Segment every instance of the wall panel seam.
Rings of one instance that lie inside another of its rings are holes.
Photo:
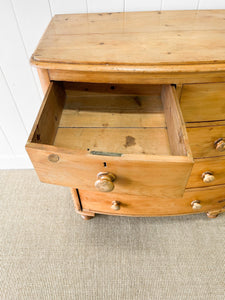
[[[27,135],[28,135],[28,133],[22,117],[19,110],[13,95],[10,88],[4,73],[1,68],[0,66],[0,72],[1,72],[4,79],[6,85],[8,89],[12,99],[14,105],[18,115],[23,127],[24,127],[24,129]]]
[[[86,5],[86,9],[87,13],[89,13],[88,2],[88,0],[85,0]]]
[[[1,125],[0,128],[0,130],[5,138],[6,141],[12,153],[11,152],[10,156],[15,156],[15,152],[14,152],[12,147],[8,139],[8,138],[3,129]]]
[[[19,33],[20,38],[25,52],[26,54],[27,60],[29,60],[29,55],[26,48],[24,40],[21,29],[19,23],[15,10],[12,0],[10,0],[11,5],[13,13],[17,26]],[[37,83],[32,70],[30,65],[30,69],[32,76],[33,80],[35,84],[37,92],[39,95],[40,99],[42,99],[42,95],[41,95],[39,90],[38,87]]]
[[[53,16],[52,9],[51,5],[50,0],[47,0],[48,2],[50,12],[51,16],[52,18]]]

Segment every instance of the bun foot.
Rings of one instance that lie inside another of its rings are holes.
[[[213,214],[209,212],[208,211],[207,216],[210,218],[215,218],[220,214]]]
[[[214,210],[207,212],[207,216],[210,218],[215,218],[220,214],[224,212],[225,212],[225,207],[224,207],[220,209]]]
[[[93,218],[94,218],[94,216],[82,215],[81,214],[81,218],[84,220],[89,220]]]

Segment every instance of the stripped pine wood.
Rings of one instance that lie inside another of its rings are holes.
[[[65,90],[67,97],[65,105],[60,122],[59,127],[166,127],[165,120],[165,116],[160,96],[160,92],[150,96],[134,95],[136,96],[118,95],[114,95],[102,93],[99,94],[90,92],[78,92],[77,97],[75,92]],[[150,86],[147,87],[150,91]]]
[[[171,148],[173,155],[184,155],[188,154],[190,157],[192,154],[189,145],[185,126],[181,111],[180,110],[179,103],[176,92],[174,87],[163,85],[161,95],[164,108],[169,139]]]
[[[225,120],[220,120],[222,121],[212,121],[196,122],[192,122],[186,123],[186,128],[190,128],[194,127],[192,128],[203,127],[210,127],[221,126],[225,126]]]
[[[50,83],[48,71],[45,69],[41,69],[39,68],[37,69],[39,78],[41,85],[43,93],[45,94],[47,91]]]
[[[223,138],[225,139],[225,126],[208,126],[204,127],[195,127],[187,128],[188,135],[190,146],[192,150],[193,156],[195,158],[214,157],[223,156],[225,155],[225,151],[221,152],[217,150],[216,151],[215,143],[218,139]]]
[[[149,96],[156,95],[160,95],[161,89],[161,85],[137,84],[112,84],[102,83],[104,84],[99,83],[95,84],[96,83],[80,82],[63,82],[63,85],[67,96],[88,96],[99,95],[97,96],[104,95],[124,95],[128,96],[132,95],[145,95]]]
[[[166,127],[165,120],[165,115],[162,113],[126,113],[102,112],[101,113],[92,111],[64,109],[62,113],[62,117],[61,118],[59,127],[104,127],[104,128],[111,127],[124,127],[128,128],[130,127],[141,128],[160,127],[158,128]]]
[[[224,10],[219,11],[206,11],[195,13],[192,11],[165,11],[160,13],[156,12],[138,12],[106,14],[76,15],[56,15],[51,22],[32,58],[32,63],[47,68],[54,62],[57,70],[57,62],[60,66],[60,70],[64,68],[64,64],[69,64],[72,70],[77,70],[78,65],[87,65],[96,71],[96,65],[118,66],[122,69],[126,70],[126,65],[133,66],[133,70],[137,66],[158,66],[158,70],[163,70],[163,64],[172,69],[174,65],[189,65],[189,72],[198,66],[198,72],[202,71],[201,64],[211,64],[215,72],[217,69],[211,63],[221,63],[225,64],[225,55],[224,53],[225,41],[223,37],[225,31]],[[213,51],[210,50],[213,44]],[[146,51],[146,49],[151,49],[151,51]]]
[[[214,157],[202,159],[196,159],[187,186],[187,188],[197,187],[201,187],[217,185],[225,184],[225,156],[220,156],[222,157]],[[202,174],[205,172],[211,172],[213,175],[215,179],[211,182],[204,183],[202,179]]]
[[[48,64],[49,76],[51,80],[62,81],[74,81],[98,83],[109,83],[140,84],[172,84],[193,83],[218,82],[225,81],[225,64],[219,64],[201,65],[201,69],[206,70],[199,73],[199,67],[195,66],[191,66],[192,70],[190,73],[190,66],[183,65],[181,66],[155,66],[143,67],[135,66],[123,68],[125,67],[102,65],[76,65],[76,71],[72,70],[74,65],[64,64],[58,65],[54,63]],[[35,62],[38,67],[42,63]],[[90,70],[94,68],[96,69],[96,73]],[[58,69],[61,67],[63,70]]]
[[[27,142],[35,142],[41,144],[50,144],[54,141],[62,111],[64,103],[65,95],[60,87],[60,83],[51,83],[43,101],[42,105],[40,109],[36,120],[34,124],[30,135]]]
[[[70,187],[72,186],[86,190],[97,191],[94,185],[97,178],[97,173],[109,171],[116,175],[115,188],[115,192],[120,193],[130,193],[138,195],[146,195],[159,196],[163,198],[176,198],[182,196],[187,182],[190,175],[191,169],[193,164],[191,158],[180,156],[169,156],[126,154],[119,156],[114,156],[111,154],[103,153],[99,155],[94,153],[86,154],[81,151],[62,148],[50,145],[45,145],[32,143],[28,143],[26,147],[28,153],[38,175],[41,181]],[[48,158],[52,154],[58,156],[58,162],[51,162]]]
[[[55,137],[54,145],[58,147],[64,147],[76,150],[78,149],[84,152],[95,151],[99,151],[103,153],[132,154],[168,155],[171,155],[171,151],[166,128],[126,128],[59,128]]]
[[[101,213],[113,215],[148,216],[158,216],[188,214],[204,212],[207,212],[211,210],[218,210],[224,208],[225,204],[225,198],[224,194],[225,186],[221,186],[196,189],[190,189],[186,190],[184,195],[182,198],[174,199],[169,198],[165,199],[157,197],[151,197],[151,195],[145,196],[127,195],[114,193],[116,194],[108,193],[103,195],[102,193],[98,192],[93,193],[93,192],[83,190],[79,190],[79,193],[82,204],[83,210],[85,212]],[[192,201],[196,200],[200,201],[201,207],[199,210],[194,210],[191,205]],[[111,207],[113,201],[119,201],[120,209],[115,211]]]
[[[196,12],[182,11],[119,13],[105,13],[81,15],[58,15],[53,18],[32,57],[30,62],[40,69],[39,74],[44,91],[51,83],[27,144],[26,148],[41,181],[71,187],[76,208],[85,220],[99,213],[138,216],[183,214],[197,212],[208,212],[208,217],[213,217],[224,210],[224,161],[225,138],[224,134],[225,120],[224,92],[225,84],[225,17],[225,10]],[[185,1],[182,6],[194,5]],[[173,2],[167,2],[168,7],[172,7]]]
[[[156,195],[176,197],[183,194],[193,163],[192,157],[185,151],[177,153],[170,153],[174,144],[184,142],[183,138],[178,140],[166,127],[143,127],[135,128],[136,124],[128,128],[107,128],[104,123],[98,128],[87,128],[89,125],[88,110],[97,112],[101,121],[101,114],[106,108],[104,97],[90,105],[91,98],[96,99],[96,95],[88,97],[67,97],[66,109],[81,106],[86,114],[86,123],[83,128],[67,128],[59,127],[59,120],[64,107],[63,102],[64,88],[62,83],[51,83],[27,144],[26,148],[41,180],[47,182],[69,186],[74,186],[85,189],[95,190],[94,183],[99,172],[108,170],[116,175],[115,191],[123,193],[127,193],[132,186],[133,194],[145,194],[149,193]],[[123,110],[133,114],[146,114],[142,105],[143,98],[151,120],[151,108],[155,114],[155,109],[162,111],[162,104],[159,104],[160,97],[156,93],[156,99],[152,93],[153,103],[148,106],[148,100],[145,95],[136,101],[131,97],[126,95],[117,97],[113,96],[115,117],[114,122],[119,126],[127,121],[117,117]],[[178,103],[174,98],[175,92],[171,92],[170,95],[171,105],[175,115],[179,114]],[[125,105],[127,100],[131,103],[131,108],[127,109]],[[185,136],[183,125],[179,125],[180,131]],[[80,121],[74,114],[74,124]],[[183,122],[179,116],[175,122]],[[154,174],[149,181],[149,179],[150,173]],[[171,135],[169,143],[168,134]],[[163,112],[166,116],[168,112]],[[168,87],[168,91],[172,88]]]
[[[201,84],[183,85],[182,94],[180,102],[181,108],[182,109],[185,122],[193,122],[216,121],[220,121],[225,119],[225,83],[209,83],[207,84]]]

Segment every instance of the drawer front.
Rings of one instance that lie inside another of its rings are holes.
[[[80,96],[81,92],[73,90],[74,84],[68,91],[63,83],[52,82],[46,95],[27,144],[26,148],[40,180],[44,182],[93,191],[97,189],[113,193],[130,193],[138,195],[146,195],[176,198],[182,196],[189,178],[193,164],[193,159],[190,152],[185,127],[179,105],[175,95],[175,88],[168,86],[154,88],[155,93],[150,96],[133,96],[126,97],[126,91],[135,93],[126,86],[122,89],[116,86],[113,90],[118,89],[120,94],[116,100],[114,95],[104,96],[105,90],[101,85],[103,92],[100,96],[92,91],[88,96],[84,95]],[[158,128],[154,121],[157,115],[162,116],[167,120],[164,128]],[[142,124],[142,118],[148,116],[149,128]],[[139,141],[144,142],[147,138],[146,149],[141,149]],[[112,103],[117,104],[113,111],[111,106],[105,104]],[[145,102],[149,111],[147,112],[141,105]],[[134,124],[130,124],[129,119],[136,120]],[[106,122],[106,116],[110,115],[111,119]],[[130,106],[131,111],[127,112],[127,105]],[[89,84],[88,91],[93,88]],[[160,101],[161,106],[159,106],[156,101]],[[95,123],[97,118],[99,124]]]
[[[202,187],[216,185],[225,184],[225,157],[213,157],[215,158],[199,159],[195,160],[195,163],[190,177],[187,186],[187,188],[198,187]]]
[[[97,175],[101,172],[109,172],[117,176],[113,184],[115,189],[109,193],[130,193],[138,195],[148,195],[166,197],[178,197],[182,196],[192,169],[192,164],[187,159],[186,163],[183,159],[181,161],[172,159],[167,161],[162,161],[162,158],[154,156],[152,159],[145,156],[145,161],[138,157],[134,160],[127,155],[120,157],[110,157],[98,155],[79,155],[66,149],[62,149],[58,150],[54,147],[43,145],[42,149],[32,149],[30,144],[27,150],[37,173],[41,181],[49,183],[71,187],[75,187],[92,191],[96,191],[95,182],[98,180]],[[58,158],[55,161],[54,157]],[[105,195],[107,193],[101,193]]]
[[[79,190],[80,199],[83,210],[93,212],[118,215],[143,216],[159,216],[174,215],[194,213],[205,212],[212,209],[222,208],[225,207],[225,186],[221,186],[219,187],[214,187],[186,190],[183,198],[175,199],[166,199],[150,197],[130,195],[112,194],[103,195],[97,192],[93,193],[89,191]],[[201,205],[201,209],[193,209],[192,204],[193,201],[197,201]]]
[[[185,122],[199,122],[221,120],[225,120],[225,83],[208,83],[206,84],[193,84],[183,85],[181,98],[180,101],[181,107],[183,114]]]
[[[219,151],[216,147],[216,146],[215,142],[219,140],[219,139],[223,139],[225,142],[225,126],[208,126],[204,127],[193,127],[187,128],[188,137],[192,152],[194,158],[215,157],[220,156],[224,156],[225,154],[225,149],[224,147],[223,151]]]

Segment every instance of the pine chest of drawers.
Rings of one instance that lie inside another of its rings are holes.
[[[160,216],[207,212],[209,217],[214,217],[225,210],[225,18],[225,11],[184,11],[57,15],[51,21],[31,59],[31,63],[37,67],[45,97],[25,148],[41,181],[70,187],[73,195],[76,211],[85,219],[93,217],[95,213],[136,216]]]

